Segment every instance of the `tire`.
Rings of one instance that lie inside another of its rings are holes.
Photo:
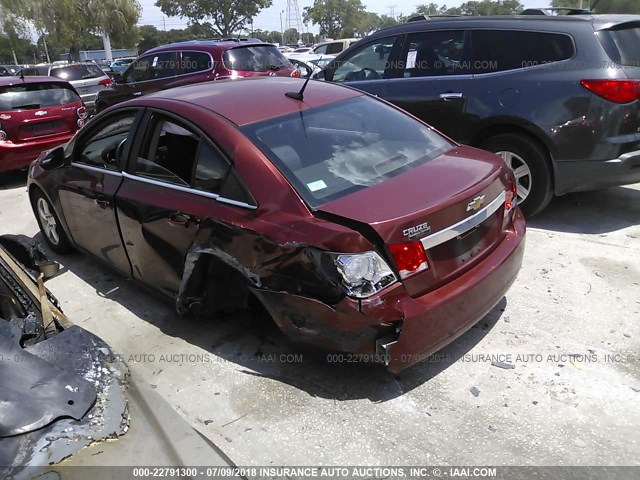
[[[74,250],[69,239],[63,229],[56,213],[49,201],[41,190],[35,190],[32,196],[32,207],[38,224],[47,244],[54,252],[62,254],[70,253]]]
[[[481,143],[479,148],[498,154],[512,170],[516,178],[518,193],[518,204],[525,215],[530,217],[543,210],[549,203],[554,195],[552,174],[549,156],[545,149],[532,138],[522,134],[501,134],[490,138]]]

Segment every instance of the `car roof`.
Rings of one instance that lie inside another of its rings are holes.
[[[233,123],[240,126],[314,108],[338,101],[365,95],[363,92],[327,82],[309,81],[304,93],[304,101],[292,99],[284,95],[288,92],[299,92],[305,80],[286,77],[254,77],[243,79],[232,79],[200,83],[161,91],[130,102],[144,104],[147,99],[167,99],[190,103],[203,107],[224,117]]]
[[[55,77],[43,76],[26,76],[22,78],[18,76],[5,76],[0,78],[0,87],[10,86],[24,84],[35,84],[40,83],[63,84],[68,86],[72,88],[68,82],[59,78]]]
[[[593,24],[595,29],[609,28],[614,25],[631,22],[640,22],[640,15],[609,14],[605,15],[591,14],[579,14],[575,15],[507,15],[485,16],[435,16],[420,20],[394,25],[378,30],[370,36],[378,37],[384,35],[424,30],[427,27],[444,28],[448,26],[459,28],[480,27],[506,27],[513,24],[518,28],[527,28],[527,25],[540,27],[542,25],[552,28],[561,28],[560,25],[569,23],[580,24]]]
[[[144,52],[144,55],[163,51],[172,50],[189,49],[204,50],[208,51],[213,50],[224,50],[240,46],[257,45],[263,45],[274,46],[271,44],[262,42],[256,39],[239,40],[231,39],[220,40],[210,39],[204,40],[192,40],[172,43],[155,47]]]

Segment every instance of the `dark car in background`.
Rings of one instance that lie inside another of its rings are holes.
[[[101,111],[114,104],[143,95],[170,88],[195,83],[222,79],[261,76],[285,76],[300,77],[299,73],[275,46],[252,39],[229,39],[227,40],[203,40],[179,42],[150,49],[132,63],[119,78],[114,76],[116,83],[98,95],[96,102],[97,110]]]
[[[112,84],[112,80],[97,64],[89,63],[74,63],[63,65],[40,65],[32,67],[26,67],[22,69],[22,75],[27,76],[38,75],[58,77],[69,82],[76,90],[91,113],[95,111],[95,101],[97,93]]]
[[[455,140],[500,154],[516,175],[520,205],[526,214],[531,215],[543,209],[553,196],[640,181],[640,16],[580,14],[561,16],[438,17],[398,25],[377,31],[342,53],[321,74],[327,80],[355,87],[390,101],[430,124]]]
[[[17,65],[0,65],[0,76],[14,76],[18,74],[21,69],[21,67]]]
[[[393,372],[410,366],[462,334],[498,303],[519,272],[524,249],[525,222],[517,206],[514,176],[497,155],[456,144],[394,106],[356,90],[312,81],[301,95],[302,80],[286,78],[256,78],[230,82],[214,82],[172,89],[127,102],[96,116],[66,147],[54,150],[32,164],[27,185],[34,212],[50,247],[62,253],[75,247],[97,257],[125,275],[142,282],[173,298],[179,311],[210,315],[217,310],[245,306],[249,297],[265,307],[279,327],[294,340],[362,355],[362,359],[385,362]]]
[[[0,82],[0,172],[15,170],[27,167],[43,151],[67,142],[84,123],[87,113],[82,101],[74,89],[69,83],[56,78],[44,77],[1,77]]]

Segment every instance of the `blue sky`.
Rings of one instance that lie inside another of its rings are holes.
[[[183,28],[187,24],[186,20],[164,16],[161,10],[154,5],[156,0],[138,0],[143,8],[140,24],[151,24],[162,30],[166,24],[166,29],[177,28]],[[372,11],[376,13],[389,15],[393,9],[395,15],[402,14],[406,15],[412,13],[417,5],[421,3],[430,3],[434,0],[415,1],[391,0],[362,0],[368,11]],[[282,21],[286,24],[286,16],[287,0],[273,0],[273,6],[261,12],[254,20],[254,27],[259,29],[280,31],[280,24],[281,12],[286,11],[282,16]],[[539,7],[549,5],[548,0],[519,0],[527,7]],[[445,0],[433,2],[439,4],[444,4],[450,7],[458,6],[466,0]],[[298,0],[298,4],[301,14],[304,7],[313,5],[313,0]],[[317,28],[310,25],[308,30],[317,33]]]

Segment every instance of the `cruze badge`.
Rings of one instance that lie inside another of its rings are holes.
[[[274,72],[271,71],[267,74],[270,76],[275,76],[278,75]]]
[[[34,113],[35,116],[42,116],[47,115],[48,112],[43,110],[39,110]]]
[[[426,221],[425,223],[409,227],[403,230],[403,236],[407,237],[411,239],[425,233],[431,231],[431,228]]]
[[[484,202],[485,195],[482,195],[475,198],[470,202],[469,202],[467,206],[466,211],[473,211],[477,210],[483,206]]]

